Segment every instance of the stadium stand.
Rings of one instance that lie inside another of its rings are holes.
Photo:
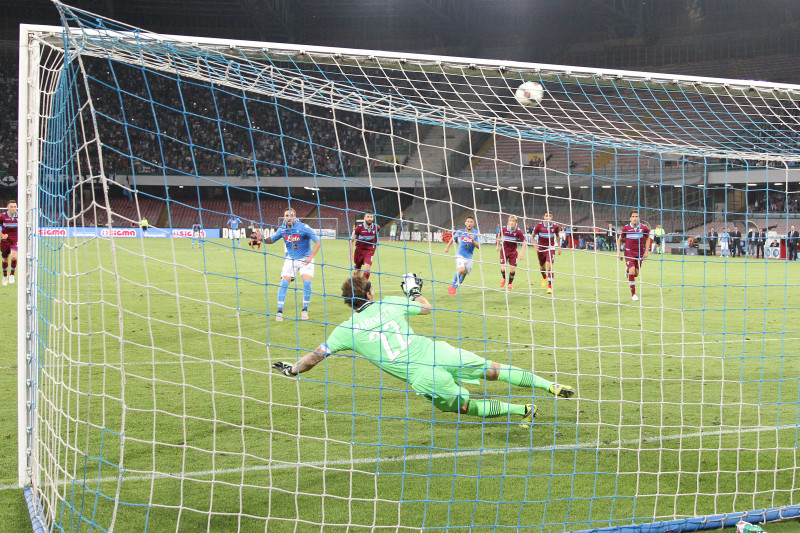
[[[355,219],[360,219],[365,211],[372,208],[372,203],[369,201],[329,201],[326,205],[322,205],[316,213],[313,211],[304,218],[311,219],[317,218],[326,219],[336,219],[338,222],[338,232],[341,234],[348,233],[355,223]]]
[[[194,118],[187,127],[174,80],[160,77],[145,80],[133,69],[120,69],[114,73],[129,90],[122,99],[129,125],[124,131],[119,122],[124,118],[111,90],[98,83],[94,93],[100,103],[98,121],[106,143],[103,154],[105,174],[137,175],[166,172],[182,175],[331,175],[357,175],[370,167],[372,171],[393,170],[375,155],[408,140],[412,134],[409,123],[339,112],[333,122],[325,109],[309,106],[304,119],[299,106],[291,104],[276,106],[272,100],[247,100],[255,130],[245,126],[243,115],[234,111],[243,105],[238,95],[185,82],[180,88]],[[607,177],[647,170],[658,176],[666,172],[683,173],[692,162],[679,158],[654,158],[631,152],[606,153],[597,149],[591,151],[554,142],[542,143],[497,135],[490,138],[471,160],[471,168],[459,173],[461,179],[490,181],[500,173],[522,173],[526,186],[539,185],[544,168],[562,175],[579,174]],[[636,108],[623,95],[598,89],[569,113],[576,130],[601,117],[610,123],[637,123],[665,136],[677,136],[699,144],[717,142],[725,137],[719,128],[720,117],[729,114],[726,101],[704,100],[689,96],[647,102]],[[201,207],[204,227],[222,227],[232,212],[247,221],[277,224],[286,202],[262,198],[260,203],[252,201],[186,198],[174,198],[168,204],[146,188],[139,195],[139,208],[129,199],[112,198],[113,224],[126,227],[141,216],[174,227],[188,227],[198,220]],[[593,185],[592,203],[569,205],[567,200],[557,198],[568,191],[549,191],[548,204],[517,205],[509,197],[502,200],[504,216],[511,212],[535,218],[549,205],[556,219],[587,227],[627,219],[609,206],[645,206],[634,191],[611,190],[616,196],[604,198],[598,182]],[[0,174],[16,174],[16,67],[12,58],[0,58]],[[415,202],[404,216],[407,220],[444,228],[463,221],[468,212],[455,199],[453,207],[442,207],[439,202]],[[292,201],[299,217],[337,218],[341,232],[353,225],[344,202],[332,202],[317,213],[314,203]],[[800,194],[790,194],[787,199],[777,198],[771,203],[749,196],[749,213],[800,213]],[[770,136],[785,134],[785,142],[800,145],[800,136],[777,123],[740,125],[740,142],[758,142],[760,129],[770,127]],[[703,226],[704,216],[687,212],[682,220],[672,220],[666,212],[661,218],[647,215],[677,228]],[[553,99],[542,103],[541,122],[563,120],[564,112]],[[90,224],[108,224],[104,210],[93,207],[72,213]],[[478,226],[494,231],[497,215],[480,213],[499,210],[496,204],[477,208]],[[235,120],[222,126],[222,135],[206,126],[216,120],[213,105]],[[155,114],[142,96],[148,89],[157,103]],[[372,204],[350,202],[349,208],[360,213]],[[265,132],[279,129],[285,134],[281,138]],[[156,163],[164,158],[166,170]],[[573,190],[569,197],[574,200],[579,193]],[[628,126],[633,136],[637,126]],[[90,73],[101,66],[89,66]],[[94,160],[91,169],[99,168]]]

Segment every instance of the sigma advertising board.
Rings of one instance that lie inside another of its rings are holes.
[[[38,230],[38,236],[43,237],[68,238],[138,238],[143,236],[141,228],[117,228],[99,227],[95,228],[89,227],[45,227]],[[191,228],[176,228],[169,230],[150,227],[146,233],[145,238],[192,238],[193,233]],[[205,229],[200,231],[200,238],[207,239],[220,238],[220,229]]]

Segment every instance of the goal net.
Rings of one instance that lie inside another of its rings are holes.
[[[376,530],[687,531],[798,515],[798,285],[790,233],[799,223],[798,86],[403,54],[155,35],[58,4],[66,27],[22,27],[20,54],[19,482],[25,486],[34,522],[48,530],[153,531],[365,531]],[[405,298],[399,287],[404,272],[416,272],[433,313],[407,319],[420,337],[374,331],[390,361],[423,336],[464,362],[446,367],[457,408],[443,409],[443,391],[384,373],[366,354],[344,349],[295,378],[271,370],[276,362],[294,363],[335,337],[338,325],[358,315],[342,303],[342,283],[355,272],[348,234],[368,210],[380,228],[370,278],[375,299]],[[290,233],[256,251],[232,245],[223,232],[232,216],[270,233],[278,230],[287,207],[315,231],[336,233],[299,272],[289,263],[309,244]],[[495,248],[511,214],[526,234],[516,264]],[[529,80],[545,88],[539,105],[522,106],[515,98],[516,87]],[[501,366],[498,380],[482,380],[481,358]],[[553,397],[550,382],[574,386],[574,398]],[[539,410],[532,426],[523,417],[534,402]],[[658,242],[645,251],[645,224]],[[543,223],[548,212],[559,229]]]
[[[334,239],[339,235],[339,218],[329,218],[315,217],[311,216],[297,219],[301,222],[305,223],[317,233],[321,238]],[[343,230],[342,237],[349,235],[347,222],[348,218],[352,221],[357,213],[353,213],[350,217],[345,217],[343,225]],[[285,222],[282,215],[277,221],[276,228],[281,226]]]

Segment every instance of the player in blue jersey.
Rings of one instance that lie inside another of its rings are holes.
[[[720,236],[720,240],[721,250],[720,257],[728,257],[731,255],[730,250],[730,235],[727,229],[723,228],[723,230]]]
[[[478,231],[475,227],[475,220],[472,216],[468,216],[465,221],[465,228],[459,230],[454,233],[452,238],[446,245],[444,252],[447,253],[454,242],[458,242],[458,247],[456,253],[456,263],[457,269],[452,282],[448,288],[447,293],[452,295],[456,294],[457,289],[471,271],[473,266],[473,253],[475,249],[480,247],[480,239]]]
[[[195,246],[195,242],[197,241],[199,247],[202,242],[201,239],[201,231],[202,231],[200,223],[194,223],[191,229],[191,238],[192,248],[196,247]]]
[[[242,223],[241,219],[233,214],[228,220],[227,223],[230,229],[230,236],[232,240],[232,244],[235,249],[236,245],[236,241],[239,240],[239,246],[241,247],[240,231],[239,227]]]
[[[285,242],[286,256],[281,273],[281,281],[278,293],[276,321],[283,321],[283,308],[290,282],[298,275],[303,279],[303,305],[300,319],[308,320],[308,307],[312,291],[311,281],[314,274],[314,258],[320,248],[320,238],[312,228],[296,219],[296,211],[290,208],[284,212],[284,223],[271,237],[263,239],[265,244],[272,244],[283,238]]]

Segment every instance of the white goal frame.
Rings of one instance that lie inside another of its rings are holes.
[[[36,318],[31,312],[31,300],[37,298],[29,288],[36,285],[36,268],[28,268],[37,261],[37,246],[28,247],[27,237],[38,233],[36,216],[26,219],[28,213],[37,213],[40,157],[38,140],[44,137],[41,131],[42,117],[39,113],[42,106],[38,63],[40,47],[34,36],[58,39],[65,30],[59,26],[22,25],[20,30],[19,83],[19,223],[22,233],[19,244],[19,260],[17,269],[18,317],[17,331],[18,343],[18,483],[22,488],[40,482],[41,476],[37,469],[36,447],[34,443],[38,437],[34,414],[38,390],[35,383],[37,339],[33,335]],[[176,42],[194,45],[200,43],[208,46],[255,48],[263,50],[288,51],[326,55],[356,53],[367,56],[371,54],[404,63],[418,61],[498,69],[517,69],[531,72],[564,71],[563,67],[541,64],[459,58],[390,52],[379,52],[321,47],[177,36],[167,36]],[[714,78],[679,76],[615,70],[574,67],[569,71],[572,76],[600,76],[614,78],[636,77],[665,83],[676,82],[731,86],[732,80]],[[741,91],[786,91],[788,85],[763,82],[741,82],[735,89]],[[320,232],[318,221],[334,221],[337,236],[340,229],[338,218],[308,218],[300,219]],[[282,217],[278,217],[278,225],[282,224]],[[792,86],[799,92],[800,86]]]
[[[40,111],[39,75],[38,62],[40,52],[39,43],[29,37],[35,33],[62,31],[59,27],[28,25],[22,24],[20,28],[18,97],[18,215],[20,232],[36,232],[35,219],[28,221],[27,216],[30,197],[38,190],[39,144],[33,139],[39,139]],[[35,450],[32,440],[36,438],[32,412],[35,407],[35,397],[31,390],[33,352],[36,346],[28,333],[32,331],[31,317],[27,290],[30,285],[28,264],[30,260],[27,239],[19,237],[17,277],[19,281],[17,289],[18,298],[17,321],[18,401],[18,482],[21,487],[30,485],[35,474],[32,467],[31,455]],[[35,248],[30,250],[31,258],[37,253]]]

